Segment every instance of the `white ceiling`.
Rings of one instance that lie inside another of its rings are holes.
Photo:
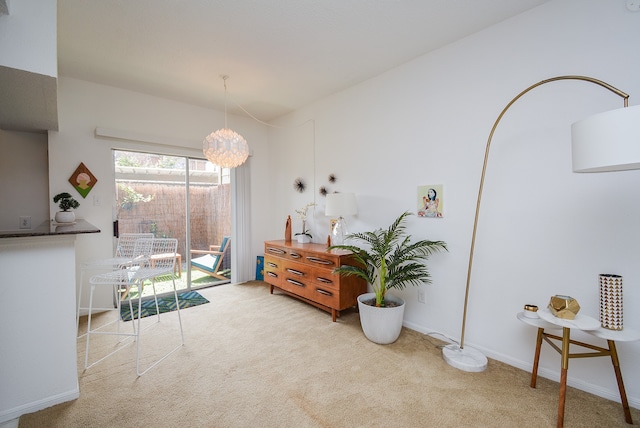
[[[58,74],[133,90],[206,107],[224,108],[224,85],[220,75],[228,75],[229,109],[234,101],[262,120],[269,120],[377,75],[428,52],[544,3],[549,0],[155,0],[58,0]]]
[[[433,50],[544,3],[548,0],[158,0],[58,0],[58,74],[127,89],[210,108],[224,109],[224,85],[220,75],[229,75],[227,83],[230,112],[237,112],[235,102],[263,121],[267,121],[370,78]]]

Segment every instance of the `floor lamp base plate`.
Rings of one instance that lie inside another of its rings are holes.
[[[444,346],[443,351],[443,358],[451,366],[467,372],[483,372],[487,367],[488,360],[483,354],[478,351],[468,347],[462,348],[455,344]]]

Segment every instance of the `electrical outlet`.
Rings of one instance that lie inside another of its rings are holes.
[[[418,292],[418,301],[421,303],[426,303],[426,293],[424,289],[419,289]]]
[[[22,229],[31,229],[31,217],[29,216],[20,216],[19,221],[19,228]]]

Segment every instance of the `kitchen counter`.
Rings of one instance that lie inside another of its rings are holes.
[[[77,399],[79,395],[76,337],[76,242],[82,234],[99,233],[99,229],[84,220],[78,220],[73,224],[60,224],[46,222],[36,228],[13,231],[0,231],[0,256],[0,292],[4,304],[0,316],[0,336],[2,343],[0,351],[0,424],[19,418],[22,414],[34,412],[50,406]]]
[[[0,231],[0,238],[14,238],[27,237],[44,236],[67,235],[91,233],[99,233],[101,230],[85,220],[78,219],[73,223],[67,223],[45,222],[33,229],[24,229],[9,231]]]

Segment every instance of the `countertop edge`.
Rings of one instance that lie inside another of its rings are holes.
[[[74,223],[68,224],[63,224],[51,222],[45,222],[36,228],[30,229],[7,231],[0,231],[0,239],[5,238],[19,238],[45,236],[70,235],[94,233],[101,233],[100,229],[85,220],[77,219]]]

